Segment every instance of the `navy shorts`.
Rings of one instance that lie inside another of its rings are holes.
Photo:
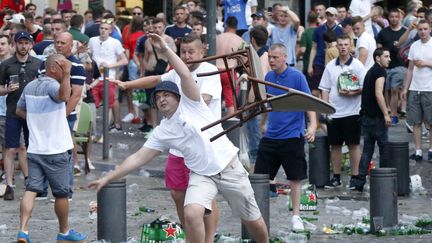
[[[261,139],[258,150],[254,173],[259,174],[269,174],[270,180],[274,179],[281,165],[283,166],[286,176],[288,180],[301,180],[307,178],[307,167],[304,150],[304,137],[299,138],[277,139],[263,138]]]
[[[19,148],[21,144],[25,144],[26,147],[28,147],[28,141],[29,133],[27,125],[26,120],[18,117],[6,117],[5,128],[5,148]]]
[[[44,155],[29,153],[27,154],[28,166],[28,178],[26,182],[26,191],[30,191],[38,193],[44,193],[44,183],[45,179],[47,179],[51,188],[53,196],[57,198],[63,198],[68,197],[69,193],[69,165],[70,155],[67,151],[63,153],[50,155]]]

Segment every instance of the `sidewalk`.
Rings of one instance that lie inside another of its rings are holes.
[[[136,241],[140,239],[142,224],[153,220],[162,215],[166,215],[177,221],[175,207],[169,193],[165,188],[163,173],[166,155],[162,155],[141,169],[127,177],[128,190],[127,195],[127,222],[128,236]],[[86,188],[88,182],[97,178],[104,172],[112,169],[130,154],[139,149],[145,141],[142,133],[136,132],[137,125],[125,124],[123,128],[124,132],[110,135],[110,139],[113,146],[112,157],[107,161],[102,161],[102,144],[93,144],[92,160],[97,170],[86,176],[75,177],[74,195],[73,200],[70,204],[70,226],[78,231],[89,235],[88,242],[94,242],[97,237],[97,220],[89,220],[88,211],[90,201],[96,201],[96,193]],[[323,225],[329,226],[333,223],[347,224],[356,222],[349,216],[326,212],[324,200],[338,196],[342,199],[329,205],[347,208],[352,211],[362,207],[369,209],[368,193],[352,192],[345,188],[335,190],[318,189],[318,216],[311,213],[303,213],[304,216],[317,217],[318,221],[312,221],[318,228],[311,236],[310,242],[390,242],[432,242],[432,234],[407,236],[387,236],[379,238],[373,235],[344,234],[332,235],[327,235],[322,232]],[[53,204],[48,201],[37,201],[29,225],[31,239],[35,242],[53,242],[58,230],[57,221],[53,209]],[[0,230],[0,242],[14,242],[19,225],[19,200],[23,192],[23,179],[16,172],[15,179],[16,188],[14,201],[5,201],[0,198],[0,226],[6,224],[7,230]],[[270,199],[270,237],[274,238],[291,230],[291,215],[287,207],[287,197],[279,194],[279,197]],[[398,197],[398,207],[399,219],[404,214],[412,216],[419,216],[423,214],[432,215],[431,209],[432,205],[431,194],[423,196]],[[220,212],[218,228],[217,232],[240,237],[240,220],[233,217],[226,201],[219,194],[217,199]],[[415,163],[410,161],[410,175],[419,174],[422,179],[423,185],[428,191],[432,191],[432,180],[430,176],[432,171],[432,163],[424,162]],[[390,127],[390,141],[412,141],[412,136],[406,132],[405,127],[402,123],[394,127]],[[138,208],[142,206],[155,209],[156,213],[140,213]],[[278,183],[287,183],[281,170],[278,176]],[[342,179],[347,183],[348,177]],[[424,151],[428,151],[425,144]]]

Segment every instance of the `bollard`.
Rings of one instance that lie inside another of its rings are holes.
[[[408,195],[410,191],[409,186],[410,179],[409,174],[409,147],[408,142],[387,142],[384,147],[385,147],[384,154],[384,158],[381,162],[380,167],[383,168],[396,168],[397,172],[397,181],[398,185],[397,190],[399,196],[403,196]]]
[[[327,136],[319,136],[321,137],[316,137],[314,142],[309,145],[309,182],[314,185],[318,188],[323,188],[329,180],[330,153],[330,150],[328,141]]]
[[[254,191],[255,199],[259,208],[263,218],[266,224],[268,232],[270,232],[270,224],[269,217],[270,213],[269,206],[269,193],[270,189],[269,182],[269,174],[250,174],[249,178],[251,185]],[[252,236],[248,232],[245,226],[243,224],[241,230],[242,239],[252,239]]]
[[[126,208],[126,179],[122,179],[111,182],[100,190],[97,195],[97,239],[109,241],[113,243],[125,242],[127,239]]]
[[[383,216],[383,226],[384,228],[396,226],[398,222],[397,195],[397,174],[396,168],[374,168],[376,169],[371,169],[370,176],[370,229],[372,233],[375,233],[375,227],[373,221],[373,217],[378,216]]]

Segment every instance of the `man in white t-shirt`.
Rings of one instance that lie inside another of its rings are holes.
[[[405,79],[402,94],[402,99],[406,100],[408,91],[409,90],[408,100],[407,119],[409,123],[414,124],[413,129],[414,140],[416,152],[410,156],[410,159],[421,161],[423,157],[422,154],[422,129],[421,125],[424,120],[432,129],[432,108],[430,104],[432,101],[432,83],[430,82],[432,75],[432,40],[430,36],[431,28],[429,22],[422,20],[417,25],[417,32],[421,40],[418,40],[411,45],[408,57],[409,61],[409,64]],[[430,142],[428,153],[428,161],[432,161],[432,150]],[[432,139],[432,135],[430,132],[430,139]]]
[[[108,79],[117,79],[117,69],[128,64],[128,61],[121,43],[116,39],[110,37],[112,30],[112,24],[107,20],[101,23],[99,28],[100,36],[90,38],[88,46],[92,56],[92,58],[96,63],[103,76],[103,68],[109,68]],[[114,118],[114,126],[110,128],[110,132],[116,132],[121,131],[121,125],[119,104],[115,94],[116,90],[115,84],[109,84],[109,107],[112,111]],[[98,107],[103,98],[103,82],[98,82],[93,88],[92,92],[93,92],[96,107]]]
[[[365,67],[368,71],[374,64],[373,52],[375,51],[376,47],[376,41],[372,35],[365,31],[365,27],[364,22],[361,17],[357,16],[352,19],[352,28],[354,33],[357,38],[355,50],[355,56]]]
[[[165,179],[166,187],[171,190],[171,195],[176,204],[177,212],[182,225],[184,225],[184,219],[183,208],[186,190],[189,182],[189,175],[190,171],[185,164],[184,157],[179,150],[170,149],[168,154],[167,163],[165,171]],[[219,74],[208,76],[198,77],[197,74],[215,72],[219,71],[216,66],[207,62],[200,62],[202,63],[187,64],[190,71],[199,88],[202,98],[216,118],[214,121],[221,118],[221,96],[222,88]],[[158,83],[162,81],[173,81],[180,89],[181,83],[181,78],[175,70],[171,70],[163,75],[153,76],[149,76],[128,82],[115,81],[122,89],[153,88]],[[190,34],[180,39],[180,57],[186,63],[190,61],[196,61],[201,60],[204,56],[204,49],[200,37],[194,34]],[[214,200],[212,205],[213,211],[205,220],[206,228],[206,242],[213,242],[217,224],[217,213],[216,201]],[[180,94],[183,95],[181,89],[180,90]]]
[[[349,12],[350,12],[352,17],[359,16],[363,18],[365,26],[365,29],[369,34],[374,35],[372,27],[372,23],[371,18],[373,14],[372,8],[374,5],[374,3],[382,1],[383,0],[352,0],[349,8]]]
[[[182,94],[175,83],[168,81],[160,82],[156,87],[152,97],[158,109],[164,117],[159,126],[154,129],[149,138],[141,149],[129,157],[114,171],[101,179],[91,182],[89,187],[99,190],[112,180],[122,177],[141,166],[149,162],[163,151],[171,148],[179,150],[184,155],[186,166],[191,170],[189,183],[186,193],[184,208],[186,232],[191,242],[205,242],[205,236],[204,215],[212,210],[211,203],[219,191],[229,203],[233,213],[241,218],[243,223],[257,242],[268,243],[268,234],[266,226],[255,200],[253,190],[248,179],[248,174],[240,162],[237,154],[238,150],[225,135],[210,143],[210,138],[223,131],[220,124],[204,131],[200,129],[213,121],[217,118],[208,107],[202,98],[198,86],[184,62],[168,47],[161,37],[151,33],[149,36],[156,47],[167,56],[170,63],[175,69],[181,80]]]
[[[342,35],[337,38],[337,46],[339,53],[339,57],[334,59],[327,64],[320,82],[319,88],[322,92],[322,99],[335,107],[336,112],[328,117],[327,125],[329,142],[331,146],[331,157],[333,172],[333,178],[324,186],[327,188],[341,187],[341,182],[340,178],[341,172],[342,145],[345,143],[349,150],[352,175],[349,188],[354,190],[356,179],[358,176],[358,171],[361,153],[360,152],[360,123],[361,93],[366,70],[361,62],[350,55],[351,49],[351,38],[347,35]],[[340,86],[340,83],[347,83],[348,79],[353,88]]]

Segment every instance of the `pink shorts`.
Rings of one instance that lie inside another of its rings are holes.
[[[165,181],[167,189],[176,190],[186,190],[188,186],[189,182],[189,175],[190,171],[186,166],[183,157],[178,157],[170,153],[169,152],[166,164],[165,173]]]

